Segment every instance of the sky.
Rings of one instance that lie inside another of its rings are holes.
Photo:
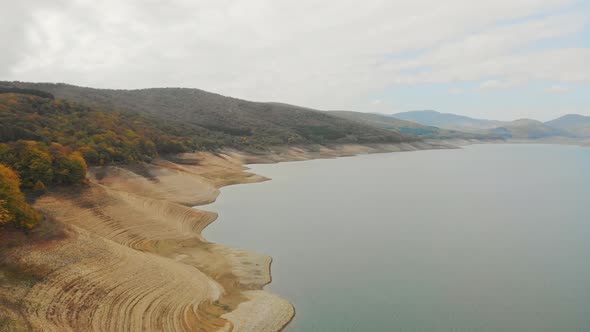
[[[0,80],[60,82],[92,87],[126,89],[157,87],[191,87],[249,100],[282,102],[326,110],[346,110],[387,113],[428,109],[483,118],[506,120],[525,118],[548,120],[567,113],[590,114],[590,0],[503,0],[485,1],[463,0],[323,0],[102,0],[22,0],[4,3],[0,12],[0,35],[3,45],[0,55]]]

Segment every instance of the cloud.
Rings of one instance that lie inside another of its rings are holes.
[[[590,49],[584,48],[572,48],[537,50],[530,50],[525,47],[535,42],[568,36],[583,29],[589,18],[575,13],[553,17],[549,17],[497,27],[471,34],[449,43],[445,43],[422,56],[409,61],[392,63],[387,69],[396,74],[396,83],[404,84],[411,83],[434,83],[477,80],[488,77],[503,77],[499,80],[487,81],[483,86],[492,88],[517,86],[522,82],[541,79],[564,81],[590,82],[590,68],[583,65]],[[411,69],[410,75],[403,73]]]
[[[450,94],[457,95],[463,94],[463,89],[455,87],[453,89],[452,87],[449,91]]]
[[[327,109],[343,109],[370,104],[371,96],[392,86],[465,81],[496,80],[500,82],[543,80],[563,82],[590,82],[589,48],[571,48],[526,49],[530,45],[542,41],[563,38],[580,32],[588,22],[588,15],[569,11],[558,15],[547,14],[573,4],[574,0],[500,0],[492,1],[448,0],[443,3],[437,0],[367,0],[362,2],[349,0],[319,2],[310,0],[225,0],[115,1],[65,0],[50,6],[41,1],[6,4],[1,14],[11,28],[2,30],[5,51],[0,56],[0,75],[7,79],[42,81],[62,81],[96,87],[135,88],[158,86],[181,86],[196,87],[246,99],[282,101]]]
[[[570,88],[565,86],[558,85],[555,85],[548,87],[545,91],[549,93],[560,94],[566,93],[570,91]]]
[[[58,0],[50,3],[40,0],[19,1],[8,4],[2,4],[3,9],[0,12],[0,22],[2,28],[0,30],[0,39],[4,43],[2,51],[0,53],[0,75],[4,76],[9,74],[12,68],[17,65],[21,61],[23,57],[36,51],[32,46],[29,40],[27,33],[28,28],[36,24],[34,16],[37,10],[43,11],[53,7],[59,7],[63,2]],[[31,8],[37,8],[33,12]]]
[[[486,80],[480,84],[479,88],[483,90],[487,90],[504,89],[512,88],[520,85],[524,82],[521,81],[515,80]]]

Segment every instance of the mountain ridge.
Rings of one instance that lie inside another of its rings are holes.
[[[329,113],[347,119],[390,130],[398,131],[403,134],[408,134],[415,135],[424,139],[495,139],[500,137],[492,134],[484,133],[472,133],[455,130],[444,129],[434,126],[423,125],[415,122],[396,118],[390,115],[375,113],[366,113],[351,111],[326,111]]]
[[[567,114],[555,119],[544,123],[552,127],[568,131],[579,137],[590,137],[590,116],[587,116],[579,114]]]
[[[585,138],[590,137],[590,116],[586,116],[578,114],[568,114],[553,120],[544,122],[533,119],[518,119],[511,121],[502,121],[472,118],[467,116],[448,113],[442,113],[430,110],[428,111],[411,111],[389,115],[396,118],[400,118],[404,120],[417,122],[423,125],[435,125],[442,129],[449,129],[482,134],[499,135],[504,138],[528,138],[532,139],[548,137]]]
[[[83,87],[61,83],[4,82],[0,82],[0,87],[38,90],[52,95],[56,98],[71,101],[98,108],[140,114],[154,119],[165,125],[188,135],[196,131],[212,133],[223,146],[263,148],[274,145],[305,144],[389,143],[417,140],[416,137],[362,124],[333,116],[317,110],[279,103],[255,102],[225,96],[198,89],[182,88],[154,88],[131,90],[99,89]]]
[[[405,120],[417,122],[421,124],[439,127],[439,128],[463,131],[474,131],[486,129],[490,129],[504,125],[504,122],[495,120],[479,119],[451,113],[443,113],[432,110],[424,110],[422,111],[410,111],[393,114],[390,116]]]

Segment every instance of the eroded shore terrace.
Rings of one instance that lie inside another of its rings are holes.
[[[366,153],[405,151],[424,149],[451,148],[448,144],[405,143],[382,145],[351,145],[331,147],[278,148],[266,153],[256,154],[227,150],[220,153],[188,153],[144,164],[93,168],[89,172],[87,185],[50,192],[36,201],[35,208],[41,211],[53,225],[53,234],[33,243],[11,245],[2,252],[3,265],[26,270],[30,279],[9,281],[0,287],[0,316],[7,317],[2,323],[10,330],[60,331],[279,331],[293,318],[295,311],[289,301],[262,289],[270,280],[271,257],[209,242],[201,236],[201,231],[217,218],[216,214],[191,207],[215,201],[221,187],[233,184],[258,182],[268,179],[247,172],[246,164],[338,157]]]

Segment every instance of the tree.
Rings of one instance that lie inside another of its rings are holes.
[[[73,184],[82,182],[86,177],[87,169],[87,165],[81,153],[76,151],[71,153],[66,157],[65,162],[65,166],[68,171],[68,176],[66,179],[66,184]]]
[[[49,152],[53,162],[52,166],[53,168],[54,178],[53,180],[55,184],[72,184],[80,182],[85,178],[86,166],[85,162],[79,152],[70,153],[70,148],[65,147],[58,143],[52,143],[49,148]]]
[[[0,162],[10,166],[19,174],[23,188],[28,188],[39,189],[48,185],[74,184],[83,182],[85,178],[87,170],[87,165],[81,153],[76,151],[72,152],[72,148],[63,146],[58,143],[53,143],[48,147],[43,142],[27,141],[20,141],[9,144],[0,144]]]
[[[42,181],[38,180],[33,187],[33,191],[37,194],[42,194],[46,192],[47,190],[46,186],[45,185]]]
[[[20,189],[20,181],[16,173],[6,166],[0,164],[0,225],[13,225],[18,228],[25,229],[31,229],[37,225],[41,219],[41,216],[34,210],[30,206],[26,201],[24,196]]]
[[[50,155],[43,147],[40,143],[32,141],[18,141],[13,147],[11,153],[14,159],[14,163],[11,164],[20,176],[24,187],[32,188],[36,182],[40,180],[44,183],[52,183],[53,179],[52,159]]]
[[[0,226],[7,223],[11,222],[10,216],[9,212],[7,208],[7,201],[2,199],[0,199]]]

